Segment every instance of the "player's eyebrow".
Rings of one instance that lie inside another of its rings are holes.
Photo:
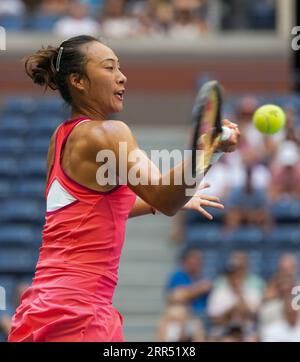
[[[99,63],[102,63],[106,61],[111,61],[119,63],[119,60],[118,59],[110,58],[106,58],[104,59]]]

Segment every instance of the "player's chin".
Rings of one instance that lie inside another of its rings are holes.
[[[113,113],[118,113],[122,112],[124,107],[123,108],[123,103],[120,102],[120,104],[114,105],[113,109]]]

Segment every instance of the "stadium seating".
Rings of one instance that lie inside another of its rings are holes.
[[[40,212],[40,206],[38,202],[32,199],[28,199],[10,198],[10,199],[2,203],[1,207],[0,216],[2,222],[12,223],[17,222],[32,223],[39,222],[43,219]]]
[[[14,248],[10,247],[1,247],[0,260],[0,273],[8,275],[22,275],[30,273],[33,273],[37,261],[38,255],[37,250],[32,250],[31,248],[25,247]]]
[[[29,228],[28,225],[22,226],[16,226],[14,225],[13,227],[8,225],[4,226],[1,225],[0,242],[0,247],[7,246],[20,246],[25,245],[30,246],[35,236],[33,229]]]
[[[17,182],[14,186],[14,195],[17,197],[25,198],[29,198],[39,200],[44,198],[45,183],[44,179],[25,179],[21,182]],[[0,198],[1,196],[1,182],[0,184]]]
[[[44,178],[46,170],[45,158],[47,151],[48,143],[45,144],[46,141],[49,142],[49,139],[36,139],[32,141],[30,148],[28,144],[27,152],[29,153],[31,150],[31,156],[29,155],[24,158],[24,160],[21,160],[19,164],[19,169],[20,175],[18,176],[22,179],[30,176],[41,179]]]
[[[197,212],[192,210],[188,210],[186,213],[186,223],[189,225],[201,223],[207,223],[207,219],[203,216],[201,215]],[[205,209],[213,216],[213,223],[218,223],[218,224],[222,222],[224,213],[222,210],[210,208],[209,207]]]
[[[0,133],[2,137],[5,136],[12,137],[10,136],[20,135],[24,135],[24,137],[29,130],[29,127],[27,121],[27,120],[23,115],[7,114],[1,119],[0,126]]]
[[[3,115],[10,114],[16,114],[21,116],[25,116],[33,114],[37,107],[37,103],[34,99],[30,97],[18,96],[10,96],[12,97],[7,97],[3,110]]]
[[[16,159],[13,155],[6,156],[0,155],[0,172],[1,182],[5,179],[12,179],[17,177],[18,175],[18,163]],[[6,143],[4,141],[4,147]],[[2,152],[5,153],[5,152],[6,151]],[[1,150],[1,145],[0,148]]]
[[[0,184],[0,201],[4,200],[5,198],[10,197],[12,190],[12,185],[10,181],[2,179],[2,176],[0,176],[1,177]],[[0,170],[1,168],[1,160],[0,162]]]
[[[0,155],[12,155],[16,157],[17,157],[24,152],[24,141],[22,137],[18,137],[12,136],[8,137],[4,135],[0,134]]]
[[[300,220],[300,207],[299,202],[295,201],[287,200],[281,200],[271,205],[271,211],[274,218],[277,222],[299,222]]]
[[[220,232],[219,228],[215,225],[193,225],[195,226],[188,227],[186,231],[186,237],[187,243],[194,246],[199,245],[204,246],[208,244],[214,244],[219,242],[220,238]]]

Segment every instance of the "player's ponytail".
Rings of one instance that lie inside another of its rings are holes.
[[[28,57],[25,62],[25,71],[28,76],[33,79],[34,83],[44,86],[53,90],[59,90],[62,97],[67,103],[72,104],[72,99],[68,81],[68,76],[72,73],[76,73],[80,76],[86,76],[85,71],[86,55],[82,48],[83,45],[93,41],[99,42],[99,40],[91,36],[82,35],[82,36],[73,37],[65,41],[57,48],[50,46],[41,49]]]
[[[58,89],[58,87],[55,78],[55,68],[54,64],[56,57],[57,59],[58,52],[57,48],[49,46],[47,48],[43,48],[39,50],[34,54],[30,55],[25,62],[25,69],[26,73],[35,83],[45,87],[46,88],[50,88],[54,90]]]

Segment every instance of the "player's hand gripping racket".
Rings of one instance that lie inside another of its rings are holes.
[[[195,100],[192,112],[192,121],[194,125],[194,131],[192,147],[192,167],[193,177],[200,175],[204,175],[208,170],[211,164],[211,160],[221,141],[229,138],[231,134],[230,130],[226,127],[222,127],[221,117],[222,105],[222,93],[220,84],[216,81],[210,81],[205,83],[198,93]]]

